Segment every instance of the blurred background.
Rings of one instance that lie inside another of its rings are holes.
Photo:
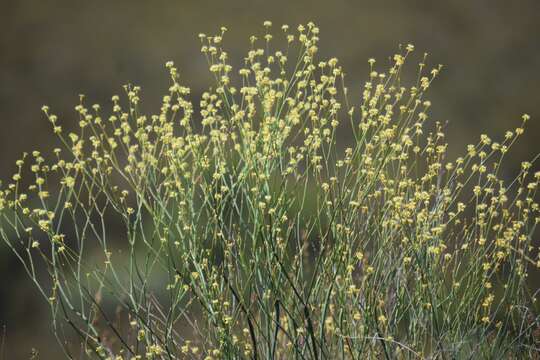
[[[303,1],[260,0],[240,1],[177,0],[131,1],[55,1],[3,0],[0,6],[0,179],[8,180],[15,169],[15,161],[25,151],[49,148],[57,144],[39,108],[47,103],[66,129],[77,118],[74,109],[80,93],[87,94],[88,104],[101,103],[106,110],[112,94],[123,93],[121,85],[129,82],[142,86],[143,107],[149,114],[158,111],[160,98],[169,85],[164,63],[173,59],[179,68],[184,83],[192,88],[194,101],[210,83],[206,62],[199,52],[200,44],[196,34],[218,32],[220,25],[229,27],[224,43],[233,59],[241,59],[247,49],[249,35],[263,33],[262,21],[272,19],[276,31],[284,23],[293,26],[313,20],[321,29],[320,52],[323,57],[338,57],[347,74],[348,85],[353,95],[358,94],[368,71],[367,59],[375,56],[383,66],[401,44],[414,43],[417,49],[415,61],[420,61],[423,52],[430,52],[430,65],[445,64],[444,71],[431,90],[432,118],[448,123],[447,130],[451,154],[457,154],[468,142],[475,142],[483,131],[496,138],[520,124],[521,113],[529,113],[532,118],[525,134],[508,159],[509,173],[518,168],[520,161],[532,159],[540,150],[540,9],[539,0],[464,0],[458,1],[380,0],[368,2],[359,0]],[[49,310],[23,272],[19,262],[4,244],[0,242],[0,341],[5,343],[0,359],[29,359],[34,347],[42,359],[61,358],[49,325]],[[409,69],[415,73],[416,67],[412,64]]]

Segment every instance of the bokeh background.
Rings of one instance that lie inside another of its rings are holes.
[[[446,122],[451,153],[456,154],[468,143],[476,141],[482,131],[496,137],[519,125],[521,113],[530,113],[532,118],[526,133],[509,157],[509,178],[521,160],[533,158],[540,150],[540,0],[451,0],[445,1],[393,0],[362,1],[358,0],[294,1],[268,0],[234,1],[185,0],[121,1],[55,1],[3,0],[0,4],[0,179],[8,179],[15,169],[14,162],[25,151],[50,148],[55,144],[49,125],[44,119],[40,107],[48,103],[67,129],[76,118],[73,108],[78,103],[78,94],[85,93],[89,103],[110,104],[111,94],[122,93],[121,85],[131,82],[143,87],[143,108],[149,112],[158,111],[161,97],[169,83],[163,63],[173,59],[179,68],[184,84],[191,86],[194,101],[210,83],[206,62],[199,52],[200,45],[196,34],[217,32],[221,24],[229,27],[224,43],[233,58],[241,59],[247,48],[249,35],[262,33],[262,21],[272,20],[276,28],[285,23],[295,25],[315,21],[321,28],[321,56],[339,58],[347,74],[348,87],[356,95],[368,72],[367,58],[376,57],[382,65],[403,44],[416,44],[418,61],[424,51],[429,52],[431,65],[445,64],[444,71],[431,91],[434,119]],[[50,330],[48,309],[38,296],[15,257],[0,242],[0,342],[4,342],[0,359],[29,359],[33,347],[39,351],[40,359],[58,359],[61,355]]]

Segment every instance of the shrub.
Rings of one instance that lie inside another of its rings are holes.
[[[540,173],[532,174],[531,162],[523,162],[520,173],[511,182],[500,179],[502,159],[524,130],[522,125],[497,142],[484,135],[461,156],[450,162],[442,126],[429,120],[430,103],[424,96],[441,68],[428,69],[424,59],[409,86],[402,76],[405,62],[415,47],[401,47],[386,71],[377,70],[374,59],[368,60],[370,72],[360,99],[350,100],[338,60],[317,61],[318,28],[311,23],[294,31],[283,25],[284,38],[272,39],[270,22],[266,22],[264,39],[253,38],[242,68],[235,73],[222,46],[225,27],[218,36],[199,35],[215,85],[202,95],[199,115],[189,99],[190,89],[181,84],[179,72],[172,62],[167,63],[171,82],[157,115],[145,116],[140,109],[140,87],[127,85],[125,97],[112,96],[112,113],[104,116],[99,105],[87,107],[83,95],[77,108],[80,129],[67,135],[47,106],[42,108],[63,146],[48,157],[35,150],[17,162],[18,171],[0,193],[1,236],[18,257],[51,310],[54,330],[68,358],[77,356],[80,343],[87,357],[104,359],[249,358],[257,359],[525,357],[537,352],[539,324],[536,290],[526,284],[527,273],[540,264],[537,248],[532,243],[539,212],[536,196]],[[284,44],[281,51],[271,49],[277,41]],[[351,143],[338,140],[346,131]]]

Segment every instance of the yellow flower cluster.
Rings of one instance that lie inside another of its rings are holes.
[[[75,108],[79,129],[66,134],[47,105],[42,109],[63,146],[48,160],[38,150],[23,156],[11,181],[0,190],[1,236],[22,261],[45,297],[50,299],[54,314],[77,326],[86,350],[107,359],[226,358],[285,357],[318,358],[340,353],[347,358],[357,358],[357,353],[372,358],[407,352],[421,357],[495,351],[495,346],[515,346],[505,338],[527,314],[519,309],[534,309],[535,298],[527,295],[526,279],[532,266],[540,265],[540,254],[532,236],[540,218],[537,194],[540,172],[533,173],[534,162],[524,162],[514,181],[504,181],[502,159],[523,132],[529,116],[524,114],[520,125],[496,141],[484,134],[455,159],[450,161],[443,126],[429,118],[431,103],[425,95],[443,67],[427,68],[427,56],[420,63],[416,82],[408,84],[401,78],[415,47],[410,44],[400,48],[387,69],[378,69],[375,59],[368,59],[369,73],[359,99],[350,99],[338,59],[319,60],[319,28],[311,22],[294,30],[283,24],[280,36],[272,34],[272,22],[264,21],[264,35],[250,37],[250,48],[237,71],[223,45],[227,29],[223,26],[217,35],[200,34],[201,50],[215,85],[203,93],[197,107],[191,101],[191,89],[181,84],[180,70],[171,61],[166,64],[171,83],[156,114],[141,113],[141,88],[126,84],[124,97],[113,95],[111,114],[103,115],[101,105],[88,106],[83,95]],[[107,317],[97,296],[106,290],[130,320],[130,333],[125,336]],[[38,281],[34,263],[38,255],[48,264],[52,288]],[[120,341],[107,342],[101,333],[113,334]],[[481,345],[471,349],[468,337]],[[188,337],[181,332],[186,326],[191,329]],[[284,47],[272,48],[280,40]]]

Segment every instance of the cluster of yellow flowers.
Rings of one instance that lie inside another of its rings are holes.
[[[424,55],[415,84],[405,85],[401,75],[415,46],[404,45],[386,70],[377,69],[375,59],[368,59],[369,75],[358,101],[351,101],[338,59],[318,60],[319,28],[311,22],[294,30],[282,25],[284,47],[273,51],[272,22],[265,21],[262,39],[252,36],[242,67],[235,71],[223,46],[226,27],[214,36],[198,35],[216,85],[202,94],[198,108],[189,100],[190,94],[173,62],[166,63],[171,82],[158,114],[147,116],[140,112],[141,92],[139,86],[125,85],[126,100],[112,96],[112,114],[104,116],[99,105],[87,106],[83,95],[76,108],[79,130],[66,133],[46,105],[42,108],[65,149],[55,149],[52,161],[36,150],[17,161],[18,171],[0,192],[1,236],[21,260],[43,295],[50,301],[54,315],[68,321],[82,337],[86,349],[103,359],[244,358],[301,356],[311,358],[341,354],[345,358],[392,356],[397,353],[419,356],[436,356],[443,352],[488,354],[499,346],[514,346],[535,329],[533,322],[517,341],[504,339],[526,315],[519,309],[537,309],[535,294],[529,297],[526,279],[531,265],[540,267],[540,254],[532,239],[540,217],[536,193],[540,179],[531,162],[523,162],[520,173],[509,183],[500,169],[505,154],[522,134],[529,116],[524,114],[521,125],[497,142],[484,135],[455,160],[450,162],[442,124],[430,121],[431,102],[424,96],[443,67],[428,69]],[[113,325],[95,294],[106,288],[121,309],[129,315],[132,336],[121,333],[122,324]],[[53,288],[40,283],[34,266],[38,255],[45,260]],[[113,346],[102,341],[101,334],[107,326],[118,340]],[[340,139],[344,129],[350,134],[350,144]],[[124,238],[110,229],[124,227]],[[23,176],[27,162],[33,179]]]

